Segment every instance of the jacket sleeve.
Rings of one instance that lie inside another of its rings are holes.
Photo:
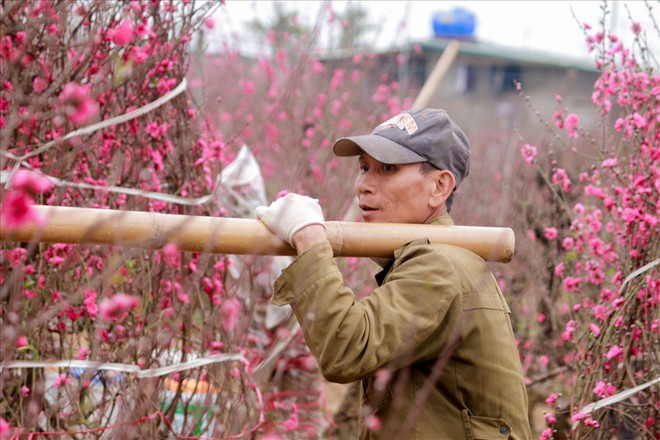
[[[405,248],[396,260],[385,283],[361,301],[356,301],[354,293],[343,284],[343,278],[334,260],[330,244],[324,243],[313,248],[297,258],[275,283],[273,303],[291,305],[302,328],[307,344],[318,362],[323,375],[330,381],[347,383],[373,375],[380,367],[397,368],[422,360],[437,357],[456,334],[461,318],[460,282],[449,259],[436,249],[429,246],[412,246]]]

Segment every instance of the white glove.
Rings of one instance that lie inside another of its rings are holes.
[[[294,234],[304,227],[314,224],[319,224],[325,228],[322,210],[317,200],[309,197],[293,193],[288,194],[276,200],[269,206],[260,206],[256,208],[256,217],[261,221],[274,233],[280,238],[291,244]]]

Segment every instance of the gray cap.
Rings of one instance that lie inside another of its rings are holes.
[[[388,164],[402,164],[428,162],[438,169],[451,171],[456,180],[456,188],[469,172],[470,152],[471,148],[468,139],[460,128],[444,110],[426,108],[405,111],[377,126],[369,135],[354,136],[337,139],[332,151],[338,156],[355,156],[365,152],[380,162]]]

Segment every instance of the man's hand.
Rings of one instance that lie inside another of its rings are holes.
[[[275,234],[280,238],[294,246],[293,238],[296,233],[307,226],[314,225],[320,225],[324,227],[324,217],[320,206],[317,200],[309,197],[293,193],[290,193],[285,196],[276,200],[269,207],[261,206],[257,207],[256,212],[256,217],[261,221]]]

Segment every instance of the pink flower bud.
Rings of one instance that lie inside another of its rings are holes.
[[[215,25],[215,21],[213,17],[208,17],[204,20],[204,24],[206,28],[210,30],[214,29]]]

